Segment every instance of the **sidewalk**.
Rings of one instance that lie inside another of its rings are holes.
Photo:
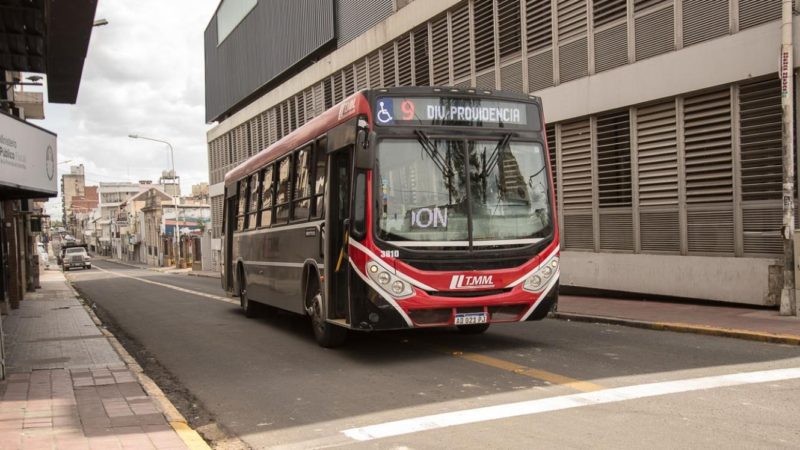
[[[730,305],[702,304],[683,302],[629,300],[595,297],[560,295],[556,318],[571,320],[609,323],[653,329],[688,332],[796,345],[800,345],[800,318],[793,316],[780,316],[777,310]]]
[[[0,449],[181,449],[208,448],[199,436],[185,425],[185,421],[110,334],[99,327],[99,321],[82,305],[59,270],[46,270],[40,274],[42,289],[28,294],[18,309],[3,318],[7,355],[8,375],[6,381],[0,381]]]

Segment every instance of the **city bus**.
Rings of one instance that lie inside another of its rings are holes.
[[[542,320],[557,304],[559,276],[559,240],[551,172],[541,102],[537,97],[511,93],[435,87],[378,88],[357,92],[229,171],[224,179],[222,288],[239,299],[245,315],[251,318],[266,306],[310,316],[314,336],[320,345],[331,348],[342,344],[349,330],[370,331],[430,327],[454,327],[469,335],[483,332],[493,323]]]

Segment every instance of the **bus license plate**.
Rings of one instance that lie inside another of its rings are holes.
[[[457,325],[465,325],[480,324],[487,323],[488,319],[487,314],[488,313],[483,312],[479,313],[470,313],[456,314],[454,324]]]

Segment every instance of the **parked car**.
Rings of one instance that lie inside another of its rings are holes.
[[[62,258],[62,266],[64,271],[68,271],[72,268],[80,267],[86,269],[91,269],[91,259],[84,247],[68,247],[64,249],[64,254]]]

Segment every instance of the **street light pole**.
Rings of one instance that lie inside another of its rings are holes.
[[[175,264],[177,269],[180,268],[180,237],[179,210],[178,202],[179,200],[179,194],[173,197],[175,211],[176,233],[175,231],[176,241],[176,260]],[[175,177],[174,151],[172,145],[168,142],[164,140],[133,134],[129,134],[129,138],[136,139],[143,139],[166,144],[169,147],[172,170],[171,177],[174,183]]]

